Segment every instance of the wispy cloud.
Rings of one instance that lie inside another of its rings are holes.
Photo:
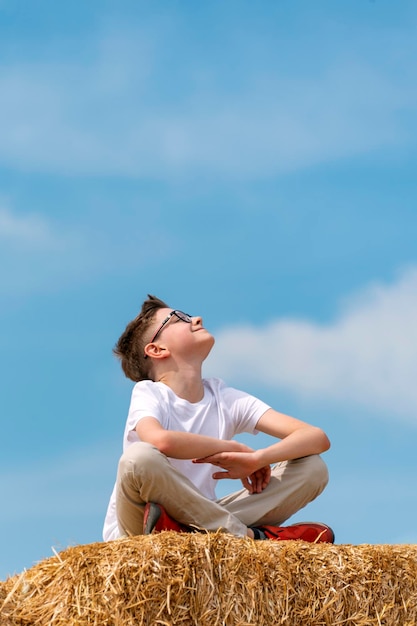
[[[164,55],[168,49],[178,49],[180,54],[186,54],[180,32],[161,23],[152,23],[151,31],[160,44],[158,50],[146,29],[97,30],[91,41],[92,51],[89,62],[32,63],[3,66],[0,72],[0,119],[5,120],[1,125],[0,161],[18,169],[69,174],[100,174],[160,178],[199,172],[230,177],[262,177],[306,167],[322,162],[416,141],[416,136],[406,127],[408,116],[417,101],[417,93],[405,69],[400,76],[390,61],[390,49],[397,50],[398,33],[385,33],[384,40],[372,39],[383,55],[384,62],[378,61],[365,49],[362,56],[347,55],[342,43],[324,58],[317,59],[317,68],[313,76],[297,66],[287,75],[266,58],[259,59],[263,72],[248,61],[256,47],[253,41],[248,53],[245,41],[237,40],[240,51],[240,62],[248,71],[231,77],[225,63],[214,75],[208,58],[200,57],[197,64],[187,57],[187,70],[175,72],[167,91]],[[289,44],[279,40],[273,45],[281,46],[283,56]],[[401,50],[413,45],[402,38]]]
[[[52,225],[43,216],[36,214],[18,214],[5,207],[0,207],[0,240],[3,245],[34,250],[39,249],[55,249],[63,245],[63,237],[59,236],[57,232],[54,232]]]
[[[268,386],[286,389],[301,396],[342,403],[346,406],[362,405],[385,416],[392,415],[417,423],[417,389],[415,383],[415,373],[417,369],[417,267],[407,269],[393,284],[371,285],[345,302],[339,317],[329,324],[321,325],[308,320],[292,319],[278,319],[261,328],[246,326],[224,329],[218,334],[216,346],[208,364],[208,372],[223,377],[234,384],[249,380]]]
[[[29,295],[35,292],[53,289],[60,281],[66,283],[73,276],[79,277],[82,273],[80,253],[83,249],[89,249],[83,244],[82,236],[66,224],[53,220],[42,214],[12,210],[3,204],[0,208],[0,271],[2,307],[8,302],[10,297],[15,296]]]
[[[86,517],[101,511],[103,519],[114,481],[119,453],[119,443],[99,442],[91,446],[72,450],[63,454],[29,464],[23,468],[0,472],[0,488],[6,502],[11,504],[3,513],[3,523],[9,523],[28,515],[29,510],[31,519],[49,519],[55,523],[57,519],[72,517]]]
[[[36,461],[19,462],[17,467],[0,468],[0,491],[7,506],[3,507],[0,525],[3,538],[0,574],[1,579],[27,568],[36,562],[52,555],[54,549],[60,550],[71,544],[100,541],[104,517],[114,481],[120,449],[120,442],[101,441],[88,446],[54,454],[53,456]]]
[[[13,209],[0,201],[0,280],[2,288],[0,294],[0,309],[15,297],[21,298],[48,291],[60,290],[74,284],[80,284],[106,272],[125,272],[149,262],[149,254],[152,247],[152,234],[157,233],[162,249],[159,255],[169,256],[175,248],[176,239],[169,231],[162,232],[151,212],[144,214],[139,208],[135,214],[113,210],[103,211],[101,204],[83,222],[76,213],[56,216],[44,214]],[[126,231],[134,232],[137,227],[137,236],[126,239]]]

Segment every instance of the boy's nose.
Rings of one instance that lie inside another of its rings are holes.
[[[203,323],[203,320],[201,316],[194,316],[193,315],[192,320],[193,325],[199,326],[201,325],[202,327]]]

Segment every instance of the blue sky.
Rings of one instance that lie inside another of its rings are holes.
[[[101,540],[102,523],[115,475],[131,388],[112,355],[112,347],[149,292],[192,314],[201,314],[217,342],[204,370],[263,398],[275,408],[323,427],[333,443],[326,457],[332,479],[324,495],[293,519],[318,519],[333,526],[338,543],[416,543],[417,399],[417,294],[417,6],[410,0],[289,1],[121,2],[56,3],[44,1],[0,0],[0,275],[1,417],[0,490],[3,503],[0,525],[1,580],[68,546]],[[256,445],[268,443],[259,435]]]

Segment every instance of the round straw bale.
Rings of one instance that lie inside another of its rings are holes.
[[[27,571],[0,584],[0,625],[5,626],[156,626],[259,626],[264,625],[319,626],[415,626],[417,622],[417,546],[308,544],[300,541],[256,541],[234,537],[223,533],[201,533],[183,534],[164,532],[154,535],[72,547],[39,563]]]

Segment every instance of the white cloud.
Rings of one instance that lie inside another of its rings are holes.
[[[90,60],[70,64],[64,62],[21,64],[2,68],[0,72],[0,120],[8,120],[1,125],[0,161],[18,169],[71,174],[109,174],[158,178],[201,171],[219,176],[256,177],[294,170],[327,161],[415,141],[415,134],[407,126],[408,113],[416,104],[415,84],[391,70],[390,51],[398,49],[372,39],[386,62],[378,63],[369,55],[347,58],[342,44],[326,57],[317,59],[318,65],[313,76],[296,67],[289,78],[261,57],[257,65],[252,59],[247,73],[231,82],[226,65],[219,67],[214,78],[209,56],[198,59],[200,74],[193,59],[188,59],[184,75],[169,77],[173,87],[167,91],[163,50],[181,47],[180,34],[153,23],[151,32],[162,48],[158,52],[145,29],[97,32]],[[240,62],[245,66],[247,51],[241,40]],[[398,34],[393,32],[387,41],[398,43]],[[411,46],[405,36],[400,50]],[[177,91],[175,78],[181,81],[183,88]]]
[[[417,422],[417,387],[415,380],[417,369],[417,269],[413,267],[404,272],[397,281],[389,285],[372,285],[344,303],[344,307],[336,320],[326,325],[298,319],[278,319],[261,328],[246,326],[225,329],[218,334],[215,348],[208,362],[208,372],[234,382],[251,381],[288,390],[300,396],[341,403],[345,406],[363,406],[386,416],[399,417]]]

